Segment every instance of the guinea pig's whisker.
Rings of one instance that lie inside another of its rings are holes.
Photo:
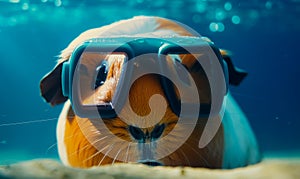
[[[105,158],[111,150],[112,150],[115,143],[114,143],[112,144],[111,144],[109,148],[105,154],[103,156],[101,160],[98,165],[99,167],[101,165]]]
[[[49,151],[50,150],[55,146],[59,144],[63,144],[65,140],[66,141],[67,140],[74,139],[72,138],[80,133],[78,132],[76,132],[76,134],[69,135],[67,138],[66,136],[64,141],[63,141],[57,142],[56,142],[52,144],[47,148],[46,153],[46,155]],[[75,151],[74,153],[76,153]],[[72,153],[71,155],[73,155]]]
[[[179,151],[183,156],[186,161],[189,165],[190,167],[191,165],[190,160],[188,158],[185,153],[182,149],[179,149]]]
[[[131,146],[131,141],[128,145],[125,156],[124,162],[128,162],[128,160],[129,150]]]
[[[150,145],[150,152],[152,155],[152,157],[156,157],[157,155],[157,142],[155,141],[153,142],[151,142]]]
[[[78,150],[77,150],[74,152],[69,155],[72,156],[78,153],[83,151],[90,146],[95,144],[100,141],[108,137],[106,136],[103,137],[97,140],[82,147]]]
[[[187,148],[189,148],[195,152],[195,154],[197,154],[198,155],[200,160],[201,160],[208,166],[209,166],[209,162],[202,156],[204,155],[200,155],[202,154],[194,148],[194,147],[190,145],[186,142],[186,143],[183,144],[189,147]]]
[[[80,132],[75,132],[77,133],[74,133],[68,136],[64,137],[64,140],[62,141],[57,142],[51,145],[65,144],[64,143],[65,141],[73,139],[73,137],[74,137],[80,134]]]
[[[127,163],[130,162],[135,161],[134,158],[133,154],[137,154],[138,153],[137,148],[137,147],[133,145],[131,145],[135,143],[131,142],[128,144],[128,145],[125,157],[127,158],[123,161]]]
[[[48,119],[41,119],[37,120],[25,121],[18,122],[8,123],[0,124],[0,127],[11,126],[20,125],[27,124],[38,123],[51,121],[59,119],[57,118],[50,118]]]
[[[89,157],[89,158],[86,159],[82,162],[85,162],[93,158],[99,154],[104,150],[110,146],[109,144],[107,145],[97,152]]]
[[[118,156],[122,150],[122,148],[120,148],[117,153],[113,160],[111,165],[113,165],[115,162]]]
[[[45,153],[47,155],[49,151],[53,148],[55,147],[53,146],[55,146],[59,143],[56,142],[54,143],[48,147]]]
[[[193,149],[193,153],[194,151],[196,155],[197,154],[200,158],[202,156],[200,152],[199,151],[195,149],[196,148],[192,146],[186,142],[187,143],[182,144],[188,146],[188,149],[189,147],[192,151]]]

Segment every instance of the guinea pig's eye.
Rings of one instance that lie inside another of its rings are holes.
[[[97,74],[95,83],[94,88],[95,89],[104,84],[105,81],[107,77],[108,69],[108,64],[106,60],[103,60],[101,64],[96,68],[96,74]]]

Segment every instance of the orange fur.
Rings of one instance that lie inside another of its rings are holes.
[[[78,124],[78,120],[85,120],[87,119],[82,119],[76,116],[72,116],[74,117],[68,117],[65,128],[65,137],[64,142],[66,146],[67,153],[67,157],[70,165],[74,167],[86,168],[89,167],[93,166],[97,166],[99,162],[102,158],[103,154],[94,155],[99,151],[86,139],[86,138],[84,134],[82,132]],[[103,162],[102,164],[107,164],[112,162],[112,160],[108,158],[106,158]],[[69,113],[73,113],[71,108]],[[94,156],[90,159],[88,159],[92,156]]]
[[[200,166],[204,167],[217,168],[221,167],[222,161],[223,142],[222,140],[222,128],[220,128],[218,133],[209,145],[203,149],[198,149],[198,143],[203,129],[206,123],[206,119],[199,119],[198,125],[197,125],[190,138],[180,148],[170,155],[160,160],[166,165],[175,166],[179,165],[186,166]],[[103,153],[97,154],[98,150],[86,139],[78,125],[77,120],[83,120],[87,123],[90,122],[86,119],[82,119],[77,116],[76,117],[68,119],[65,131],[65,142],[67,150],[69,163],[73,166],[80,167],[89,167],[97,165],[102,161],[100,165],[112,163],[113,159],[109,157],[104,157]],[[148,104],[150,97],[155,94],[159,94],[164,96],[158,77],[155,75],[146,75],[137,80],[132,86],[129,95],[130,104],[134,112],[141,116],[147,115],[150,111]],[[131,138],[127,130],[128,125],[118,118],[112,120],[108,120],[105,124],[110,129],[113,134],[126,140],[134,142],[134,139]],[[168,125],[165,130],[163,136],[167,135],[174,127],[178,119],[176,115],[172,111],[168,106],[165,116],[160,122]],[[152,131],[153,127],[143,129],[143,131]],[[174,136],[173,141],[169,141],[172,143],[176,142],[176,136]],[[165,147],[172,146],[172,144],[166,144]],[[182,126],[182,130],[184,133],[184,126]],[[72,140],[68,139],[72,135]],[[114,162],[120,162],[119,160]]]

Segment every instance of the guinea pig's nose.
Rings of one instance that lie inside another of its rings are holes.
[[[148,132],[144,133],[140,128],[133,126],[130,125],[128,129],[133,138],[139,141],[141,141],[145,142],[146,139],[156,140],[161,137],[161,136],[163,133],[165,128],[165,124],[160,124],[155,126],[150,134]]]
[[[145,135],[143,131],[139,128],[134,126],[129,126],[129,131],[133,138],[139,141],[143,140],[144,138],[145,140]]]
[[[151,139],[157,140],[156,139],[160,138],[163,133],[165,128],[165,124],[159,124],[161,125],[156,125],[154,129],[152,130],[151,135]]]

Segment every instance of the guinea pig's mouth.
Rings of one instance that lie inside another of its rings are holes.
[[[162,166],[164,165],[160,162],[155,160],[139,160],[138,163],[144,164],[150,166]]]

